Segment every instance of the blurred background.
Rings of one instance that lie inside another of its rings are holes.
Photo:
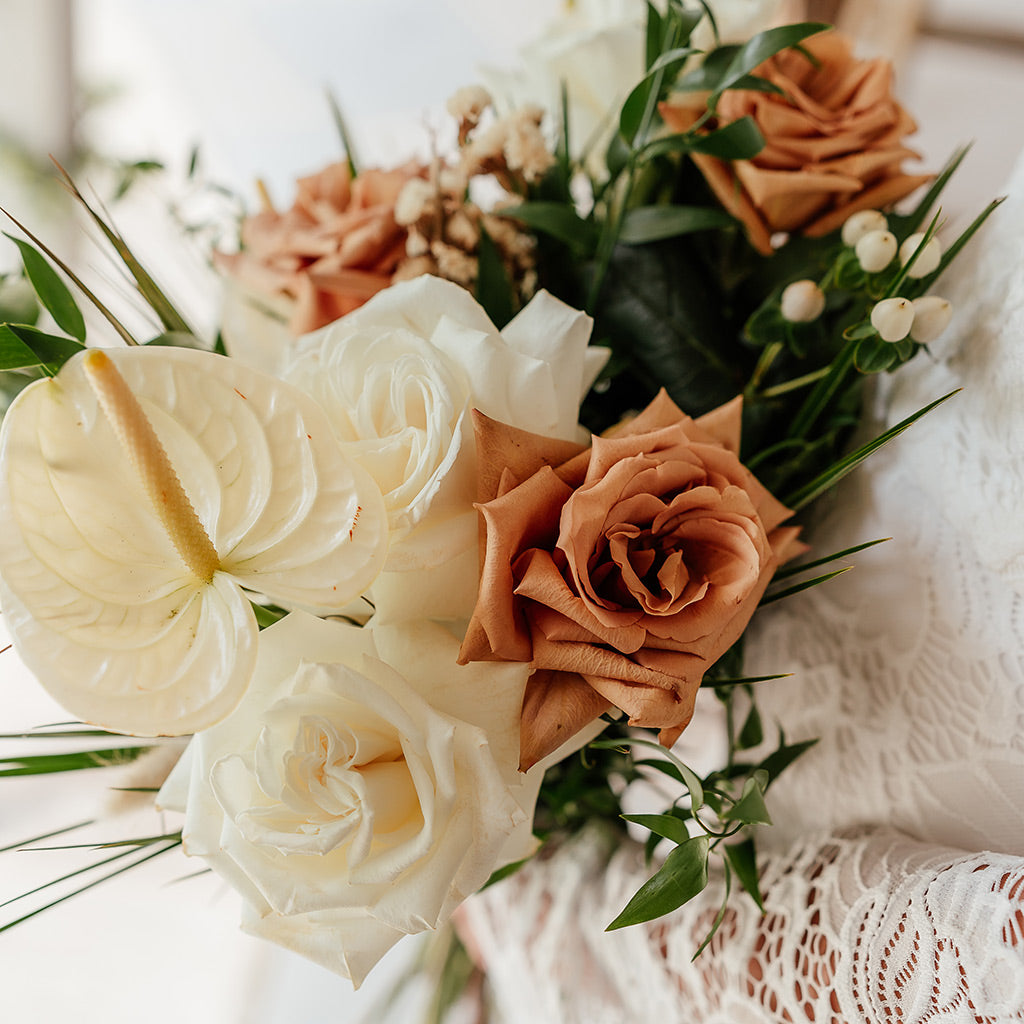
[[[326,97],[328,90],[343,108],[362,164],[392,164],[428,152],[448,95],[476,79],[479,65],[511,66],[519,48],[557,14],[563,0],[433,0],[176,0],[0,0],[0,202],[75,265],[94,263],[97,277],[110,276],[66,198],[47,176],[50,154],[107,200],[129,185],[127,196],[111,208],[115,221],[147,266],[200,324],[216,322],[218,288],[205,263],[212,233],[245,205],[255,207],[257,177],[281,206],[290,203],[294,179],[340,156],[338,136]],[[174,854],[0,934],[0,1020],[88,1023],[143,1016],[152,1024],[313,1024],[375,1020],[374,1001],[388,989],[402,962],[371,978],[367,992],[351,998],[348,983],[238,933],[235,897],[210,876],[178,881],[197,867]],[[807,0],[808,17],[837,20],[859,39],[863,55],[888,54],[897,65],[897,95],[920,123],[916,144],[928,169],[938,168],[956,145],[974,140],[974,150],[945,196],[950,218],[967,218],[1000,190],[1024,141],[1024,5],[1017,0]],[[92,817],[106,796],[83,774],[0,781],[0,850],[38,833]],[[0,654],[1,731],[13,732],[64,719],[8,650]],[[0,902],[83,863],[74,853],[5,853],[0,859]],[[0,246],[0,272],[17,269],[17,250]],[[0,741],[0,754],[25,752],[24,741]],[[0,925],[18,915],[6,907]]]

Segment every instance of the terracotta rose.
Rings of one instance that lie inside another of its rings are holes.
[[[917,129],[914,120],[891,96],[892,67],[885,59],[859,60],[852,56],[850,41],[832,30],[806,39],[802,44],[818,64],[796,49],[787,49],[765,62],[754,73],[781,88],[783,96],[738,89],[725,92],[718,103],[718,127],[750,115],[765,136],[765,147],[753,160],[729,162],[698,154],[692,157],[724,207],[744,224],[752,245],[766,255],[772,251],[770,236],[776,232],[798,232],[811,236],[822,236],[841,226],[847,217],[861,209],[888,207],[928,180],[929,176],[903,174],[900,164],[915,153],[903,145],[903,138]],[[703,110],[682,98],[662,105],[661,114],[671,131],[687,131]]]
[[[702,675],[742,634],[778,564],[801,549],[797,528],[779,526],[791,515],[739,461],[740,398],[695,421],[682,413],[663,391],[638,417],[587,447],[525,433],[477,414],[477,447],[485,544],[478,601],[459,659],[529,661],[534,669],[524,701],[521,740],[522,769],[533,764],[612,706],[627,712],[631,724],[661,728],[663,742],[673,742],[690,719]]]
[[[242,250],[234,254],[217,253],[217,264],[240,282],[243,287],[254,294],[291,299],[289,329],[296,336],[315,330],[354,310],[391,283],[392,275],[406,255],[406,229],[395,222],[394,209],[399,193],[408,181],[425,173],[417,163],[391,170],[369,169],[352,178],[346,163],[334,163],[315,175],[298,179],[294,205],[283,214],[271,208],[244,219],[241,231]]]

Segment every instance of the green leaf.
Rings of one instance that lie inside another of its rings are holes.
[[[764,733],[761,718],[756,703],[751,703],[750,709],[737,739],[738,748],[744,750],[757,746],[764,740]]]
[[[898,359],[898,353],[892,344],[881,339],[876,332],[874,337],[869,336],[861,339],[855,350],[854,357],[854,365],[861,374],[872,374],[882,372],[889,369]]]
[[[263,629],[277,622],[287,614],[286,610],[274,605],[266,604],[261,604],[254,601],[250,601],[259,629]]]
[[[750,160],[764,148],[765,140],[753,118],[747,115],[713,132],[694,136],[688,150],[697,153],[711,156],[724,160]]]
[[[760,911],[764,914],[765,910],[759,884],[759,876],[756,863],[755,845],[753,839],[747,839],[741,842],[724,845],[724,852],[726,860],[740,881],[743,887],[754,900]]]
[[[627,737],[619,739],[596,740],[589,744],[588,748],[605,749],[616,749],[634,747],[645,747],[653,749],[662,754],[665,759],[677,768],[690,796],[692,810],[696,813],[703,805],[704,800],[702,783],[695,773],[678,758],[671,750],[652,740],[647,740],[636,737]]]
[[[326,93],[328,105],[338,134],[345,160],[348,166],[350,177],[355,178],[358,174],[357,159],[355,150],[348,127],[340,106],[332,92],[328,89]]]
[[[710,929],[691,958],[691,963],[697,959],[713,939],[725,917],[731,890],[731,871],[729,861],[725,860],[723,864],[724,884],[724,890],[722,902]]]
[[[759,763],[757,769],[768,774],[768,780],[764,787],[765,791],[777,777],[803,754],[817,744],[818,740],[814,739],[804,741],[791,745],[786,745],[784,734],[780,734],[780,745],[775,751]]]
[[[871,541],[856,545],[817,559],[795,565],[788,566],[777,571],[774,576],[772,582],[776,582],[847,557],[880,544],[887,542],[893,538],[880,538]]]
[[[52,262],[56,264],[65,275],[108,321],[126,344],[135,346],[137,342],[127,329],[70,268],[70,267],[26,227],[15,218],[7,211],[0,207],[0,211],[20,229]]]
[[[817,477],[800,488],[782,503],[795,512],[798,511],[841,480],[869,456],[900,434],[920,418],[958,393],[960,389],[956,389],[927,405],[869,442],[835,463]]]
[[[571,207],[561,202],[545,201],[533,201],[501,209],[497,215],[517,220],[533,230],[545,233],[558,240],[588,252],[596,245],[598,233],[593,224],[580,218]]]
[[[85,347],[73,339],[48,334],[26,325],[0,324],[0,370],[9,370],[42,367],[48,375],[54,375],[67,360]]]
[[[907,215],[890,214],[888,218],[891,230],[901,239],[916,232],[927,217],[932,207],[939,197],[969,151],[970,145],[955,150],[940,173],[935,179],[925,194],[913,209]]]
[[[713,678],[708,680],[707,675],[700,685],[705,688],[720,688],[741,685],[747,686],[761,682],[791,677],[794,673],[781,673],[759,676]]]
[[[723,211],[708,207],[696,207],[665,205],[654,205],[634,208],[625,213],[619,237],[620,244],[639,245],[695,232],[732,226],[736,221]]]
[[[135,281],[141,295],[160,320],[166,331],[190,334],[194,333],[181,315],[138,260],[121,235],[88,203],[67,172],[57,163],[63,184],[88,214],[113,248]]]
[[[677,79],[673,87],[673,91],[697,91],[713,93],[718,89],[732,61],[740,48],[736,43],[716,48],[706,55],[700,67]],[[765,79],[754,75],[745,75],[736,80],[730,88],[737,90],[759,91],[770,94],[782,95],[782,89]]]
[[[5,236],[17,245],[28,277],[33,286],[40,301],[61,328],[80,342],[84,343],[86,335],[84,319],[68,288],[40,252],[28,242],[4,232]]]
[[[10,757],[0,758],[0,777],[8,777],[46,774],[116,766],[130,763],[151,748],[147,746],[121,747],[46,755],[28,755],[21,757]]]
[[[0,322],[35,325],[39,317],[40,307],[32,285],[23,275],[0,275]]]
[[[647,0],[647,16],[645,34],[645,67],[648,71],[657,59],[662,49],[662,41],[664,37],[663,21],[660,13],[656,7]]]
[[[624,814],[620,816],[625,820],[639,825],[649,830],[654,834],[680,845],[688,841],[690,837],[685,822],[671,814]]]
[[[823,23],[799,23],[766,30],[756,35],[738,49],[727,68],[720,82],[708,102],[713,107],[719,95],[726,90],[738,87],[738,83],[766,60],[782,50],[789,48],[816,34],[833,27]]]
[[[766,771],[759,770],[747,779],[739,800],[722,815],[727,820],[735,821],[747,824],[772,824],[771,819],[764,801],[764,793],[770,779]]]
[[[477,254],[478,258],[478,269],[475,290],[475,297],[499,331],[512,319],[515,313],[515,294],[513,286],[502,260],[500,252],[488,233],[481,227]]]
[[[671,49],[660,55],[645,75],[629,94],[622,107],[619,119],[619,135],[629,144],[635,144],[645,133],[653,114],[659,95],[666,74],[681,68],[696,51],[689,46]]]
[[[819,585],[847,572],[854,567],[846,566],[809,580],[803,581],[790,587],[764,597],[759,603],[758,607],[762,607]]]
[[[191,334],[180,332],[164,332],[144,343],[146,346],[159,347],[177,347],[194,349],[206,352],[210,347]]]
[[[708,882],[708,866],[709,840],[707,836],[698,836],[689,839],[671,852],[658,872],[641,887],[618,916],[607,926],[606,932],[656,919],[677,909],[703,891]]]

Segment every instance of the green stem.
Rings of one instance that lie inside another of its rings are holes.
[[[854,365],[854,356],[859,340],[850,340],[829,366],[826,373],[805,401],[792,422],[788,437],[793,438],[804,438],[837,392],[845,382]]]

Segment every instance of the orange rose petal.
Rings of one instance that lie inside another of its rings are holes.
[[[511,492],[478,507],[485,519],[487,537],[477,603],[459,655],[460,665],[470,661],[500,659],[529,662],[532,656],[529,633],[514,595],[515,581],[512,564],[522,550],[540,546],[553,547],[557,536],[558,519],[561,508],[571,490],[545,465]]]
[[[543,670],[532,673],[527,683],[522,710],[521,731],[521,759],[519,769],[523,773],[553,752],[566,741],[610,708],[610,704],[577,674]]]
[[[820,237],[840,228],[850,215],[864,209],[876,209],[886,207],[908,195],[919,187],[932,180],[932,175],[909,175],[901,174],[884,180],[831,212],[823,215],[805,227],[802,232],[809,237]]]
[[[727,164],[714,158],[695,153],[692,158],[725,210],[742,223],[752,246],[763,255],[770,255],[773,251],[771,243],[771,232],[756,208]]]
[[[721,445],[727,450],[738,456],[740,448],[743,396],[739,396],[696,419],[694,423],[715,442]]]
[[[543,466],[559,466],[578,455],[586,455],[589,451],[585,446],[572,442],[549,438],[516,428],[492,419],[474,409],[472,413],[478,464],[478,501],[489,502],[498,492],[498,485],[504,471],[511,472],[518,480],[525,480]]]

